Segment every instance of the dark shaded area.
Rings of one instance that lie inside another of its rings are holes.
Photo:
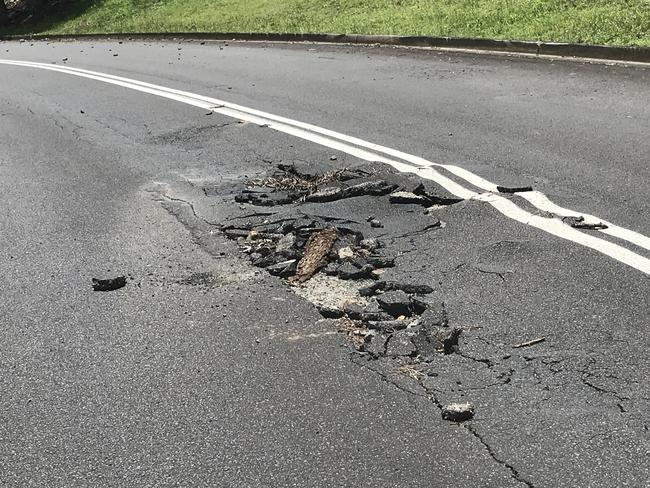
[[[93,278],[92,281],[94,291],[102,291],[100,292],[113,291],[122,288],[126,285],[126,276],[119,276],[119,277],[107,279],[101,279]]]
[[[79,16],[93,6],[101,2],[101,0],[0,0],[0,35],[25,34],[44,31],[51,29],[61,22]]]

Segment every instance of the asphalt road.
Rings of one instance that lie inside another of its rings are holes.
[[[283,281],[250,264],[237,242],[225,238],[219,226],[254,217],[261,208],[233,202],[246,179],[265,175],[283,162],[311,172],[352,167],[364,163],[350,154],[174,101],[66,74],[0,64],[0,271],[0,483],[9,486],[396,486],[546,486],[641,487],[650,484],[648,275],[599,252],[507,218],[485,202],[469,200],[424,214],[421,207],[392,205],[384,198],[366,196],[327,203],[294,204],[267,213],[298,212],[336,220],[383,241],[397,263],[385,273],[392,281],[426,283],[446,305],[450,323],[463,329],[457,352],[430,360],[417,381],[395,371],[414,359],[398,354],[375,358],[356,352],[335,321],[322,319],[313,302],[298,295]],[[85,68],[213,97],[331,129],[441,163],[455,164],[500,185],[532,185],[563,207],[590,214],[649,236],[650,76],[648,68],[374,48],[220,43],[2,43],[0,58]],[[462,424],[442,420],[439,405],[462,400],[475,404],[475,418]],[[91,278],[128,274],[127,287],[110,293],[92,292]],[[650,258],[648,250],[591,229],[583,232]],[[365,220],[369,213],[381,220],[384,228],[371,228]],[[519,349],[512,346],[541,336],[544,342]],[[510,200],[534,213],[538,210],[514,197]],[[428,229],[436,218],[445,224]]]

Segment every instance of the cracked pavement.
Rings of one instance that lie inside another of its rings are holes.
[[[0,93],[0,196],[5,212],[0,220],[2,346],[0,357],[0,482],[7,486],[474,486],[479,487],[646,486],[650,479],[648,294],[648,277],[599,254],[511,221],[480,201],[466,201],[425,210],[421,204],[390,204],[389,195],[364,195],[327,202],[296,202],[270,207],[237,202],[234,197],[284,164],[316,174],[359,167],[362,161],[258,126],[113,87],[58,75],[2,66],[4,83]],[[644,69],[365,48],[289,46],[185,43],[181,56],[175,44],[0,43],[4,57],[49,62],[69,58],[69,63],[237,101],[334,128],[441,161],[450,159],[505,186],[534,185],[566,206],[575,206],[647,234],[647,126],[648,73]],[[252,264],[240,241],[225,236],[224,225],[245,226],[313,215],[329,226],[348,228],[380,242],[395,266],[381,268],[379,280],[431,286],[430,300],[444,301],[449,326],[461,329],[457,349],[424,360],[419,352],[372,355],[354,337],[364,323],[323,317],[316,304],[349,294],[357,300],[364,281],[318,282],[325,274],[319,271],[303,292]],[[473,419],[461,423],[442,420],[441,407],[466,400],[476,408]],[[120,274],[128,276],[124,289],[94,294],[90,279]],[[420,181],[414,177],[382,172],[381,178],[410,192]],[[428,189],[444,197],[446,192],[429,182]],[[153,56],[150,66],[141,66],[142,54]],[[110,47],[121,51],[118,59],[104,52]]]

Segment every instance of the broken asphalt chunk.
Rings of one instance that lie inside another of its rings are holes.
[[[410,315],[410,305],[411,303],[410,298],[404,291],[399,290],[387,292],[377,297],[377,302],[381,308],[383,310],[393,316],[393,317],[406,316]]]
[[[389,195],[389,202],[395,204],[415,204],[428,206],[432,203],[428,198],[411,192],[402,191],[398,191],[393,193]]]
[[[442,411],[442,418],[449,421],[456,422],[461,422],[469,420],[473,417],[475,412],[474,407],[471,403],[453,403],[443,406]]]
[[[522,192],[526,192],[533,191],[533,187],[529,186],[513,187],[497,186],[497,191],[501,193],[505,193],[512,194]]]
[[[388,194],[395,190],[397,186],[393,184],[390,184],[383,180],[376,181],[370,181],[357,184],[344,189],[343,192],[343,198],[347,198],[367,195],[376,196],[380,196]]]
[[[121,288],[126,285],[126,276],[120,276],[115,278],[109,279],[102,279],[92,278],[93,291],[99,291],[104,292],[113,291]]]
[[[266,268],[269,273],[274,276],[284,277],[284,278],[292,276],[295,272],[297,267],[297,261],[294,259],[291,260],[271,265]]]
[[[344,312],[342,310],[332,307],[321,306],[317,308],[319,312],[324,318],[336,319],[340,318],[344,316]]]
[[[369,264],[375,268],[382,268],[393,267],[395,264],[395,259],[390,257],[376,256],[371,256],[367,258],[368,265]]]
[[[330,202],[338,200],[344,197],[344,192],[339,188],[323,188],[305,197],[305,202],[315,202],[319,203],[323,202]]]
[[[378,251],[377,250],[382,247],[380,242],[379,240],[372,238],[368,238],[370,239],[365,239],[361,240],[359,244],[362,248],[372,252]]]
[[[584,217],[567,216],[562,218],[562,220],[565,224],[569,225],[574,228],[580,229],[591,230],[599,230],[606,229],[609,227],[601,222],[595,223],[586,223]]]
[[[407,328],[411,322],[408,320],[396,320],[391,317],[390,316],[391,320],[373,321],[371,320],[366,323],[369,328],[389,333]]]
[[[339,278],[343,280],[354,280],[366,278],[370,277],[374,268],[370,265],[365,265],[360,268],[351,263],[345,262],[337,268],[337,272],[336,273]]]

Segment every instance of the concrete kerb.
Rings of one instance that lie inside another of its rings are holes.
[[[0,36],[0,40],[18,40],[22,39],[39,40],[175,40],[285,42],[300,42],[418,47],[457,50],[466,50],[547,56],[632,62],[650,63],[650,48],[629,46],[612,46],[530,41],[441,37],[376,35],[296,33],[122,33],[100,34],[54,35]]]

